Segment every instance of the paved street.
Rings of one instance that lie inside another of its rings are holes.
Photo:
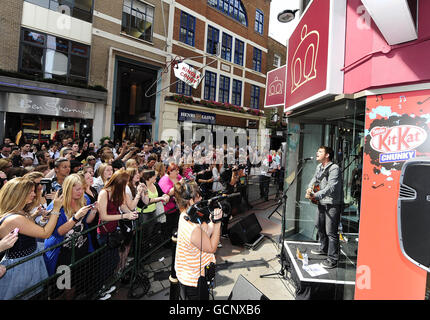
[[[253,208],[235,216],[230,221],[230,227],[247,215],[254,213],[262,229],[261,234],[265,236],[261,243],[254,248],[248,248],[232,245],[229,239],[221,239],[222,247],[216,252],[217,262],[217,273],[215,281],[214,296],[215,300],[227,300],[239,276],[243,276],[255,287],[271,300],[289,300],[294,299],[294,289],[288,281],[277,275],[261,278],[260,275],[277,273],[281,267],[277,256],[279,252],[278,243],[281,227],[281,218],[277,213],[273,214],[269,221],[268,217],[276,207],[275,192],[275,186],[271,184],[269,201],[265,202],[259,199],[258,185],[250,185],[250,198]],[[148,275],[151,282],[151,287],[148,293],[141,300],[169,300],[170,284],[168,278],[171,265],[171,251],[166,249],[159,252],[145,268],[149,271]],[[124,286],[114,294],[113,299],[118,300],[127,299],[128,286]],[[240,298],[246,300],[246,295]]]

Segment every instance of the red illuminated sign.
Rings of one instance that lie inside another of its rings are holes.
[[[266,86],[265,107],[272,107],[283,106],[285,101],[285,96],[286,74],[286,66],[282,66],[282,67],[272,70],[267,73]]]
[[[343,74],[341,70],[343,66],[344,56],[346,9],[345,1],[314,0],[308,7],[290,38],[288,44],[287,75],[285,102],[285,110],[289,111],[301,105],[315,101],[329,95],[343,93]]]

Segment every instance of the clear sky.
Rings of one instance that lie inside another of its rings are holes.
[[[296,13],[296,18],[292,21],[288,23],[280,23],[277,19],[277,15],[284,10],[289,9],[293,10],[295,9],[299,9],[299,0],[271,0],[271,8],[269,26],[269,36],[281,43],[285,45],[287,44],[287,41],[299,20],[299,12]]]

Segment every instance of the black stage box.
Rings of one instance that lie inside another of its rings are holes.
[[[321,255],[313,255],[311,251],[319,248],[319,243],[315,242],[307,242],[285,241],[285,255],[286,259],[285,264],[287,270],[296,287],[296,300],[352,300],[354,297],[356,268],[357,249],[358,245],[358,234],[344,234],[348,242],[340,242],[340,256],[337,268],[329,269],[325,269],[328,273],[312,277],[307,271],[303,270],[303,262],[297,258],[296,252],[298,248],[301,253],[308,255],[309,265],[321,263],[328,257]]]

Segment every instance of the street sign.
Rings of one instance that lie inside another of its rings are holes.
[[[182,62],[176,65],[173,69],[174,69],[174,73],[177,78],[196,89],[200,83],[200,82],[202,78],[201,73],[187,64],[183,62]]]

